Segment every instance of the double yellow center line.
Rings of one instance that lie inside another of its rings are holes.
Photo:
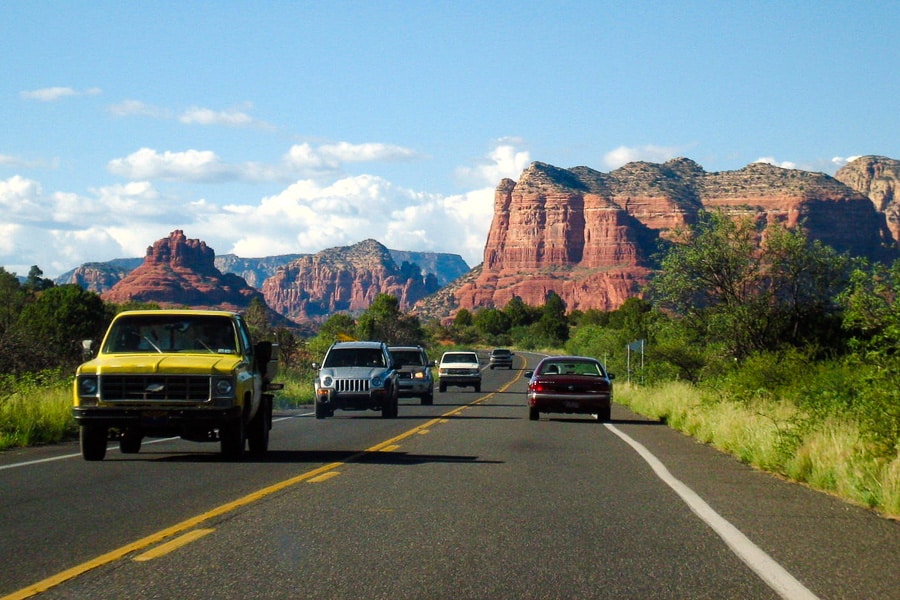
[[[159,531],[33,584],[1,598],[0,600],[18,600],[32,597],[94,569],[121,559],[130,554],[143,551],[135,560],[146,561],[162,555],[213,532],[208,528],[187,532],[211,520],[305,481],[323,481],[337,474],[334,470],[348,463],[353,462],[371,452],[391,451],[397,448],[397,443],[413,435],[424,433],[433,426],[494,395],[492,392],[392,438],[350,456],[342,462],[333,462],[266,487]],[[169,539],[181,535],[149,551],[144,550]],[[505,391],[518,377],[500,388],[499,392]]]

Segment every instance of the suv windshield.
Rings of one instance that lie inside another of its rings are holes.
[[[448,354],[444,356],[443,361],[445,363],[474,363],[478,362],[476,354],[462,353],[458,353],[456,354]]]
[[[426,366],[421,352],[413,350],[407,351],[398,351],[392,350],[391,352],[397,363],[407,366]]]
[[[237,347],[235,330],[230,318],[222,316],[200,315],[144,315],[132,317],[123,317],[114,324],[107,338],[106,353],[143,353],[194,352],[234,354]]]
[[[326,357],[323,366],[325,368],[350,367],[360,367],[364,366],[373,367],[386,367],[383,354],[378,348],[344,348],[346,349],[335,348],[330,351]]]

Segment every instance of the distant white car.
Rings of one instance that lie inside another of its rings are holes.
[[[473,386],[475,392],[481,392],[481,369],[477,354],[471,351],[452,351],[443,353],[439,366],[439,392],[445,392],[448,386],[457,386],[462,387]]]

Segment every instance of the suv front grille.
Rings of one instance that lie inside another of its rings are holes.
[[[204,402],[210,400],[210,390],[211,380],[209,376],[164,375],[107,375],[100,377],[100,393],[102,401],[158,401],[181,402]]]
[[[338,393],[369,393],[369,379],[336,379],[334,383],[335,389]]]

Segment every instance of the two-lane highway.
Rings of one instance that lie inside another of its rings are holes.
[[[334,418],[317,421],[306,410],[280,414],[272,433],[272,452],[262,460],[222,462],[215,446],[168,440],[144,445],[139,455],[110,454],[102,463],[83,463],[74,444],[26,450],[0,455],[0,597],[87,598],[661,598],[900,598],[900,525],[834,499],[762,474],[660,425],[613,406],[613,424],[601,425],[586,417],[544,416],[537,422],[528,421],[521,370],[485,370],[482,394],[456,389],[436,394],[433,407],[403,400],[399,419],[382,419],[375,413],[338,412]]]

